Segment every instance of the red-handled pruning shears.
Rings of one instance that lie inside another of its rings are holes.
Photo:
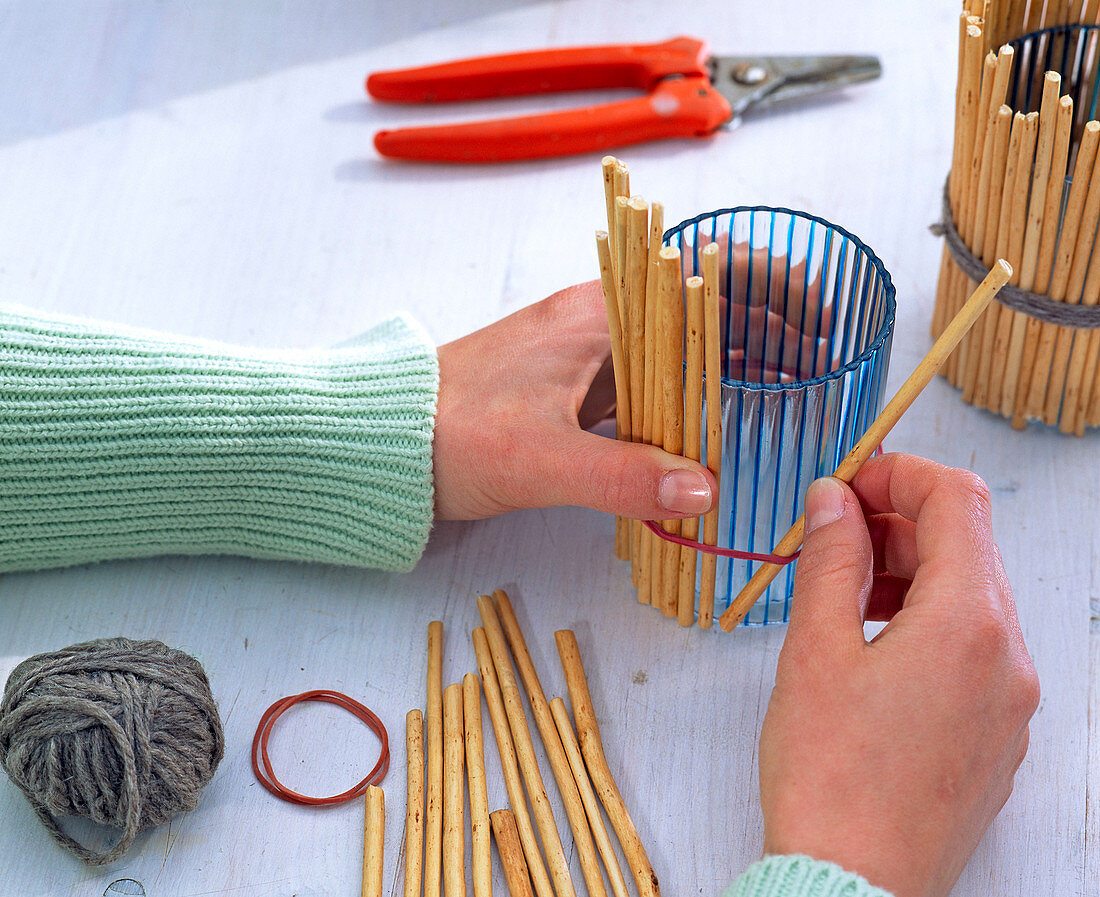
[[[382,156],[423,161],[494,162],[571,155],[664,138],[706,136],[749,110],[784,100],[808,96],[879,76],[882,67],[874,56],[819,56],[709,57],[706,43],[687,36],[660,43],[550,49],[468,59],[422,67],[373,73],[365,83],[372,98],[389,102],[430,103],[614,87],[633,87],[648,91],[643,97],[558,112],[457,124],[379,131],[375,136],[375,147]]]

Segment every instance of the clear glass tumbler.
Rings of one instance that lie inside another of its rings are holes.
[[[814,478],[830,474],[882,409],[895,315],[895,290],[888,272],[873,251],[853,234],[816,216],[783,208],[739,207],[699,215],[665,232],[665,243],[682,250],[684,277],[701,273],[700,250],[712,241],[720,244],[723,354],[722,405],[723,436],[719,514],[719,546],[766,555],[802,512],[804,492]],[[746,625],[787,622],[796,562],[787,565],[744,620]],[[714,615],[725,609],[754,572],[757,562],[719,557]]]

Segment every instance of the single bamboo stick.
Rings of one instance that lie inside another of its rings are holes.
[[[473,673],[468,673],[463,676],[462,687],[464,732],[471,821],[472,868],[473,891],[474,897],[492,897],[492,875],[490,845],[491,839],[484,754],[479,677]]]
[[[610,338],[616,401],[616,438],[620,440],[628,438],[631,429],[629,389],[623,340],[623,332],[615,286],[609,233],[597,231],[596,238],[601,278],[601,284],[604,297]],[[624,518],[616,516],[616,556],[621,560],[627,560],[629,556],[627,537],[629,530]]]
[[[424,736],[422,712],[418,709],[412,709],[406,715],[407,795],[405,833],[405,854],[404,897],[420,897],[422,879],[424,814]]]
[[[521,846],[513,814],[508,809],[499,809],[490,814],[490,820],[505,876],[510,897],[534,897],[531,888],[529,873]]]
[[[719,282],[719,248],[717,243],[710,243],[702,250],[702,266],[704,282],[704,346],[707,443],[706,463],[717,484],[721,484],[721,454],[723,441],[721,400],[721,336]],[[713,615],[717,558],[714,554],[704,553],[701,564],[701,579],[699,605],[699,626],[709,629],[713,622]],[[705,544],[717,546],[720,488],[714,494],[711,508],[704,517],[703,540]]]
[[[440,897],[442,885],[441,872],[443,817],[443,725],[442,668],[443,625],[441,621],[432,621],[428,628],[427,696],[425,730],[426,795],[424,873],[424,897]]]
[[[1048,184],[1039,269],[1034,287],[1034,291],[1055,298],[1051,288],[1058,236],[1058,226],[1061,216],[1063,194],[1073,120],[1073,99],[1065,95],[1059,102],[1052,172]],[[1043,418],[1047,389],[1053,375],[1060,396],[1065,370],[1064,363],[1060,374],[1052,370],[1055,345],[1059,328],[1053,323],[1036,321],[1034,329],[1029,320],[1029,328],[1035,330],[1033,357],[1030,368],[1026,369],[1028,388],[1025,395],[1022,390],[1018,391],[1017,413],[1023,422],[1030,417]],[[1057,301],[1065,301],[1065,295],[1057,297]]]
[[[382,789],[374,785],[369,785],[366,792],[364,818],[364,846],[361,897],[383,897],[383,868],[385,817],[384,795]]]
[[[996,257],[995,253],[1007,162],[1012,118],[1012,110],[1006,105],[1001,105],[994,127],[993,157],[984,241],[982,259],[987,266],[991,266]],[[983,327],[981,344],[973,357],[975,364],[968,368],[964,394],[965,402],[984,407],[988,390],[989,370],[1000,305],[993,302],[982,316]]]
[[[661,322],[661,348],[663,360],[664,451],[680,456],[683,449],[683,307],[680,250],[674,247],[663,247],[659,254],[659,293],[662,313]],[[679,545],[666,540],[662,544],[663,566],[663,590],[661,608],[666,617],[678,616]],[[681,520],[671,519],[663,522],[664,531],[677,535],[681,533]]]
[[[703,343],[704,303],[703,277],[693,276],[685,281],[686,318],[685,323],[686,365],[684,377],[684,455],[699,463],[702,456],[702,402],[704,354]],[[696,572],[700,552],[687,546],[681,546],[679,561],[678,622],[683,626],[691,626],[695,620],[695,596]],[[696,541],[699,536],[699,518],[693,517],[682,520],[682,536]]]
[[[444,689],[443,700],[444,739],[443,856],[443,873],[445,897],[466,897],[465,865],[465,838],[464,739],[463,702],[462,685],[453,682]]]
[[[995,265],[933,345],[927,354],[834,472],[833,476],[846,482],[852,479],[943,364],[963,336],[1004,284],[1008,282],[1012,269],[1002,258]],[[765,563],[761,565],[718,621],[727,633],[742,620],[781,569],[783,565]],[[773,553],[783,556],[790,556],[803,542],[806,515],[802,515],[775,547]]]
[[[657,878],[608,765],[575,635],[568,629],[554,633],[565,676],[576,723],[579,744],[590,778],[617,835],[630,868],[640,897],[659,897],[660,892]]]
[[[663,237],[663,206],[655,201],[650,207],[650,226],[646,285],[644,347],[644,396],[642,441],[646,444],[654,444],[655,406],[655,384],[660,382],[655,378],[656,362],[656,343],[658,302],[657,295],[657,263]],[[646,528],[641,527],[640,558],[638,564],[639,576],[637,596],[641,604],[652,604],[652,557],[656,536]]]
[[[1039,134],[1033,175],[1020,283],[1022,289],[1035,291],[1039,264],[1040,246],[1055,144],[1061,80],[1059,73],[1051,71],[1045,73],[1041,103]],[[1009,350],[1009,362],[1015,375],[1011,396],[1003,399],[1002,412],[1011,417],[1013,428],[1022,429],[1026,424],[1025,413],[1027,402],[1030,377],[1038,340],[1039,322],[1033,317],[1020,313],[1014,315],[1012,335]],[[1006,376],[1006,389],[1013,378]]]
[[[574,843],[590,897],[607,897],[599,865],[599,861],[581,797],[554,721],[550,706],[545,696],[522,631],[509,598],[503,590],[496,590],[493,595],[496,613],[524,689],[556,781],[574,838]]]
[[[1026,215],[1032,168],[1038,133],[1038,113],[1029,113],[1024,119],[1021,140],[1021,150],[1016,175],[1009,226],[1009,254],[1004,257],[1011,265],[1018,264],[1022,258],[1026,227]],[[989,398],[991,410],[1009,417],[1012,410],[1011,399],[1014,395],[1018,371],[1019,352],[1013,360],[1014,347],[1010,344],[1015,332],[1015,319],[1018,313],[1004,308],[998,320],[998,329],[995,339]],[[1019,285],[1019,278],[1014,269],[1012,284]]]
[[[483,627],[474,628],[472,635],[478,667],[500,757],[503,776],[518,835],[537,897],[553,897],[554,890],[540,852],[528,810],[515,748],[487,636]]]
[[[593,789],[573,726],[562,698],[556,697],[550,700],[550,709],[584,807],[596,844],[605,867],[614,897],[628,897],[627,885],[611,840],[603,821],[598,798]]]
[[[644,338],[648,251],[649,207],[642,199],[635,197],[629,202],[627,234],[627,281],[626,304],[628,308],[627,323],[624,337],[629,356],[629,389],[631,413],[630,440],[636,443],[642,442],[644,417]],[[638,520],[631,520],[631,559],[639,557],[642,526]],[[640,566],[635,563],[632,567],[632,576],[635,586],[639,585]]]
[[[512,669],[505,637],[491,599],[487,594],[478,598],[478,606],[500,688],[505,711],[515,747],[520,770],[539,832],[549,871],[557,897],[576,897],[561,841],[536,757],[533,743],[520,697],[519,688]]]

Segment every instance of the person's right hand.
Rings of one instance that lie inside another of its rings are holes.
[[[1012,595],[991,531],[989,490],[977,476],[907,455],[887,455],[868,461],[849,488],[836,479],[819,480],[810,487],[806,501],[807,532],[797,572],[789,631],[779,659],[774,689],[760,738],[760,784],[765,826],[765,854],[805,854],[835,863],[900,897],[946,895],[1012,790],[1013,777],[1028,750],[1028,724],[1039,703],[1039,682],[1023,641]],[[869,644],[864,638],[863,621],[890,620]]]

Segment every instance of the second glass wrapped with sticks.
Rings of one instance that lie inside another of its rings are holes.
[[[766,559],[774,543],[801,514],[804,491],[815,477],[831,474],[881,409],[894,322],[894,288],[882,263],[866,245],[846,231],[817,217],[785,209],[742,207],[698,216],[662,234],[662,208],[626,198],[625,168],[616,173],[612,159],[609,190],[610,232],[598,238],[616,372],[620,438],[657,445],[707,464],[720,483],[718,503],[705,518],[655,522],[618,521],[617,552],[631,563],[639,600],[688,625],[710,626]],[[745,619],[750,625],[786,621],[795,568],[793,561],[781,572]]]

